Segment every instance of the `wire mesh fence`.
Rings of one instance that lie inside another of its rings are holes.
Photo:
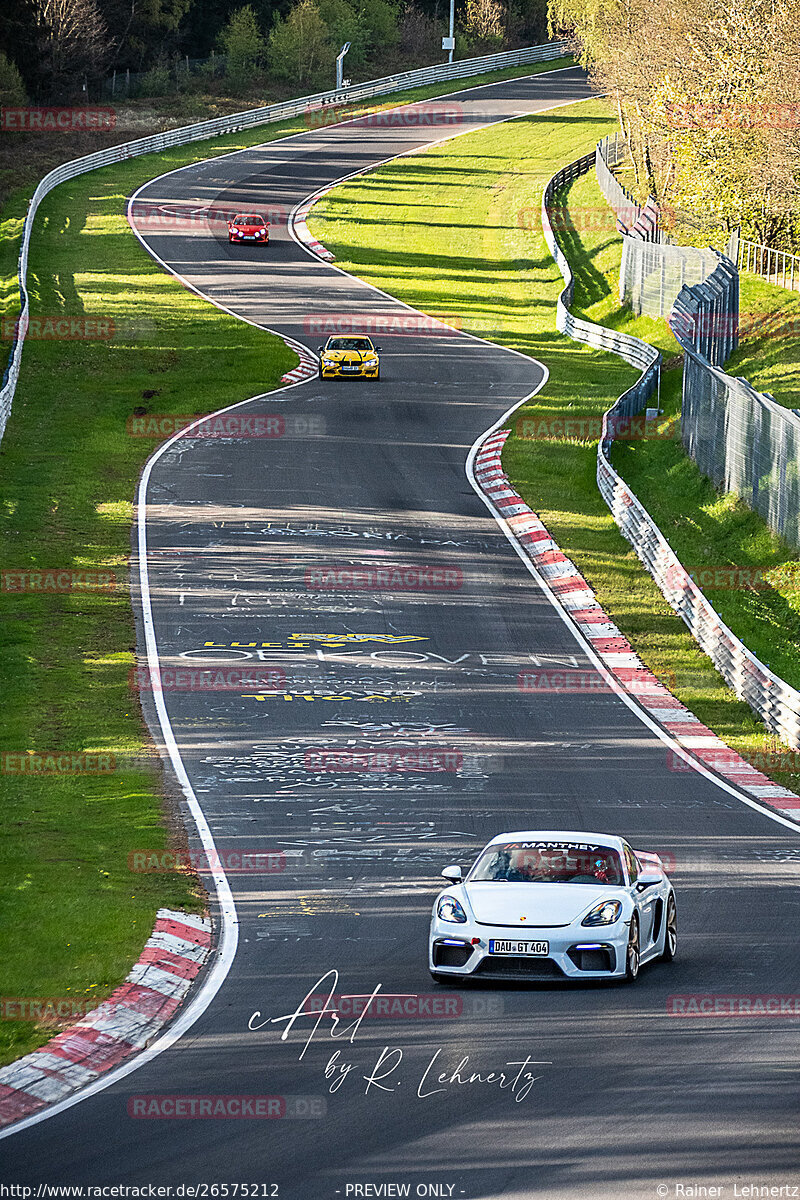
[[[163,59],[146,71],[117,70],[104,80],[100,88],[101,98],[115,100],[159,94],[159,88],[163,91],[171,86],[180,90],[182,84],[197,78],[215,78],[223,75],[226,69],[227,55],[213,53],[207,58],[191,58],[187,56],[174,56],[171,60]]]
[[[682,345],[689,344],[701,356],[717,367],[722,367],[738,345],[739,287],[738,270],[728,258],[716,251],[712,251],[718,261],[715,270],[703,281],[695,285],[683,287],[676,298],[668,319],[671,329]]]
[[[715,277],[699,287],[684,289],[679,296],[670,324],[685,353],[681,426],[683,445],[701,470],[721,489],[734,493],[763,517],[769,528],[795,547],[800,547],[800,415],[778,404],[771,395],[760,393],[742,378],[729,376],[721,368],[724,358],[711,360],[708,348],[720,350],[724,340],[719,331],[714,339],[704,327],[713,323],[710,295],[721,290]],[[733,268],[724,258],[718,268],[720,274]]]
[[[601,190],[616,214],[623,242],[623,249],[619,290],[620,300],[630,305],[635,314],[658,318],[668,316],[679,293],[684,286],[702,283],[716,270],[720,255],[714,250],[668,244],[656,224],[649,237],[646,230],[637,229],[637,224],[646,215],[644,206],[639,206],[617,180],[613,170],[623,162],[627,153],[627,144],[618,134],[597,144],[595,165]],[[625,216],[636,213],[633,222],[626,221]],[[626,232],[625,225],[632,231]]]
[[[617,130],[613,136],[609,135],[597,145],[595,155],[595,168],[598,181],[605,197],[617,217],[618,231],[624,233],[634,226],[642,212],[642,208],[620,182],[614,173],[614,169],[622,164],[628,153],[627,141]]]

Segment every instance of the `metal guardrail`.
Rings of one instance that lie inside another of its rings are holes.
[[[328,91],[170,130],[115,146],[63,164],[47,174],[39,183],[30,201],[23,229],[19,260],[20,317],[0,390],[0,440],[5,432],[20,372],[21,357],[30,317],[27,275],[30,241],[36,214],[41,201],[58,185],[82,174],[138,156],[291,118],[335,101],[347,104],[428,84],[463,78],[505,68],[552,60],[569,52],[565,41],[556,41],[542,45],[417,69],[352,86],[344,92]]]
[[[800,749],[800,693],[776,675],[743,645],[728,627],[686,571],[652,518],[611,464],[608,455],[613,440],[614,416],[628,417],[638,412],[656,388],[660,369],[660,353],[642,341],[572,317],[566,306],[572,302],[574,283],[571,268],[557,242],[546,213],[555,191],[591,168],[595,157],[590,154],[560,170],[546,185],[542,205],[542,224],[545,240],[567,284],[557,302],[556,327],[576,340],[616,353],[632,365],[643,367],[641,379],[604,415],[603,436],[598,446],[597,485],[619,528],[676,613],[682,618],[702,650],[706,653],[732,690],[760,716],[767,728],[794,749]],[[708,370],[717,377],[725,374],[707,364]],[[697,353],[687,346],[687,358]],[[795,419],[800,433],[800,417]]]
[[[659,388],[661,354],[642,340],[573,316],[569,310],[574,295],[574,280],[570,266],[555,237],[549,215],[549,211],[556,193],[569,182],[593,169],[596,154],[592,152],[564,167],[551,178],[544,191],[542,201],[542,230],[549,249],[565,281],[565,286],[557,301],[556,329],[578,341],[617,354],[630,364],[642,370],[642,376],[618,401],[606,416],[613,426],[613,416],[620,415],[627,418],[643,408],[647,399]]]
[[[682,619],[701,649],[706,653],[731,689],[754,710],[768,728],[793,749],[800,749],[800,692],[772,673],[730,630],[694,581],[685,570],[658,527],[633,493],[603,455],[599,454],[597,475],[599,488],[618,526],[658,585],[669,604]]]

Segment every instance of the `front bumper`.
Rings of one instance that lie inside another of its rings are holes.
[[[269,243],[269,236],[258,237],[254,235],[245,235],[234,233],[229,233],[229,241],[233,243],[242,243],[263,244],[265,245]]]
[[[321,376],[325,379],[331,379],[338,378],[347,379],[360,378],[377,379],[379,372],[379,364],[371,367],[367,367],[361,364],[356,364],[356,369],[344,369],[347,364],[342,365],[336,364],[332,366],[321,365]]]
[[[621,919],[609,927],[583,927],[579,924],[552,928],[486,926],[470,922],[464,926],[433,919],[429,941],[429,968],[432,972],[454,978],[507,979],[519,981],[582,980],[624,977],[629,925]],[[550,948],[546,957],[490,954],[489,945],[494,940],[547,941]]]

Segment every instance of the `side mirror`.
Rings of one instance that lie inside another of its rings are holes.
[[[318,346],[317,349],[318,353],[322,353],[324,349],[324,347],[322,346]]]
[[[456,884],[462,882],[462,868],[457,865],[452,865],[443,869],[442,876],[450,882]]]
[[[640,892],[663,881],[663,876],[652,871],[653,870],[649,870],[640,874],[636,881],[636,890]]]
[[[374,346],[374,350],[379,353],[383,351],[383,347],[381,346]]]

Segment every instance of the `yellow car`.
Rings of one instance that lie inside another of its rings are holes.
[[[368,336],[330,336],[325,346],[317,347],[320,355],[319,372],[319,379],[353,378],[380,379],[380,365],[379,354],[381,347],[376,347]]]

